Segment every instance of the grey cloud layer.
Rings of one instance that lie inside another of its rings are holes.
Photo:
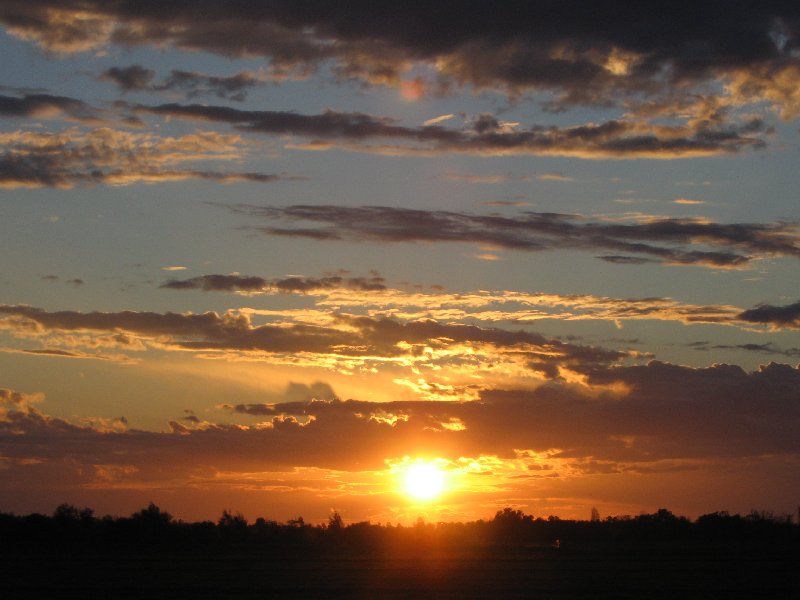
[[[522,251],[540,251],[566,247],[593,251],[610,249],[631,254],[634,258],[613,257],[613,263],[638,263],[642,256],[666,264],[700,265],[719,267],[739,267],[761,256],[800,256],[800,233],[794,224],[722,224],[688,219],[664,218],[641,223],[625,224],[592,221],[573,215],[524,211],[517,217],[506,217],[493,214],[481,215],[449,211],[420,210],[375,206],[350,207],[327,205],[298,205],[283,207],[235,205],[230,210],[272,221],[285,221],[287,226],[255,227],[264,234],[327,240],[402,242],[464,242],[486,244]]]

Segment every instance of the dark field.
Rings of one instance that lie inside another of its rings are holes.
[[[800,599],[800,527],[790,516],[775,517],[754,512],[746,516],[712,513],[691,521],[663,509],[653,514],[586,521],[535,518],[509,508],[499,511],[491,521],[426,524],[420,521],[413,527],[380,526],[365,522],[346,524],[334,513],[327,524],[309,525],[300,518],[282,524],[260,518],[250,525],[244,517],[224,511],[218,522],[179,522],[153,504],[127,518],[111,517],[95,518],[92,511],[61,504],[52,516],[0,514],[0,599],[138,599],[363,598],[385,600],[405,598],[458,599],[473,598],[590,599]]]
[[[228,546],[217,551],[184,549],[168,551],[144,548],[117,548],[112,552],[89,549],[30,548],[5,553],[2,557],[3,598],[199,598],[203,599],[286,598],[555,598],[633,599],[668,598],[800,598],[800,556],[795,548],[766,545],[655,544],[624,547],[564,548],[512,548],[490,547],[462,551],[429,547],[362,554],[354,551],[264,551],[252,546]]]

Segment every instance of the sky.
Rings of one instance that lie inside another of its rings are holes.
[[[506,505],[539,516],[634,515],[663,507],[691,517],[715,511],[795,513],[800,502],[800,234],[797,192],[800,187],[800,9],[794,2],[746,2],[433,2],[424,7],[394,2],[1,1],[0,10],[0,512],[50,512],[62,501],[123,517],[153,502],[183,520],[216,519],[224,508],[253,517],[324,522],[334,509],[348,522],[462,521],[489,517]],[[443,491],[429,499],[409,495],[402,482],[415,464],[437,472]]]

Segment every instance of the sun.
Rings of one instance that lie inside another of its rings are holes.
[[[435,464],[419,460],[409,465],[405,470],[402,483],[404,492],[409,496],[420,501],[429,501],[434,499],[441,495],[445,488],[446,473]]]

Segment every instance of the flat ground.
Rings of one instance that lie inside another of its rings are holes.
[[[470,598],[594,599],[659,599],[800,598],[800,558],[796,550],[766,545],[718,545],[690,546],[659,544],[633,547],[521,548],[486,547],[478,549],[445,550],[428,547],[399,551],[358,552],[351,549],[306,552],[296,549],[286,552],[249,545],[208,550],[186,548],[169,550],[140,547],[114,550],[41,548],[33,546],[4,551],[0,557],[1,584],[4,598],[148,599],[177,598],[209,599],[282,598],[374,598],[382,600],[405,598],[465,599]]]

